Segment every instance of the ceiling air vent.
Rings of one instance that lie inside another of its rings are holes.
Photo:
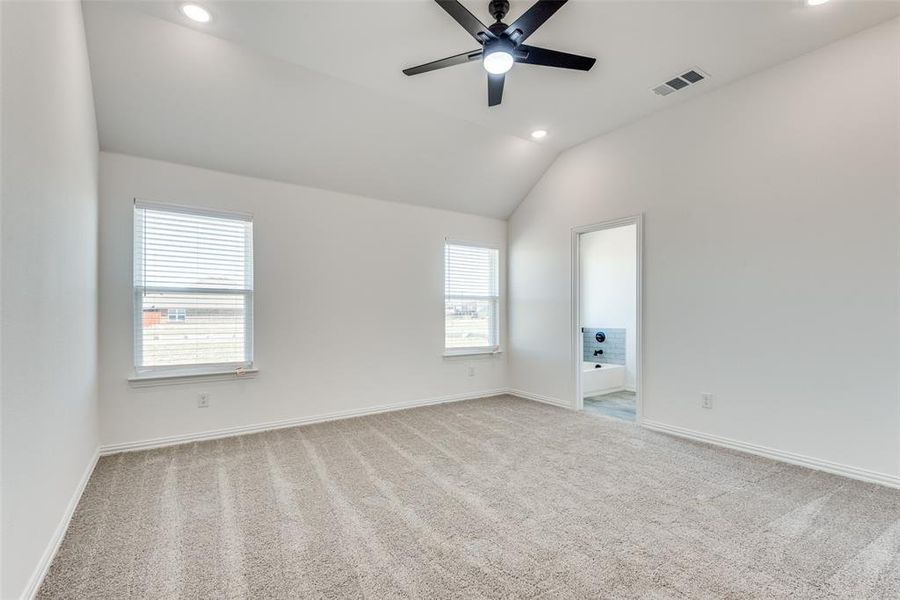
[[[651,89],[654,93],[661,96],[665,96],[700,82],[708,78],[708,74],[698,68],[693,68],[672,79]]]

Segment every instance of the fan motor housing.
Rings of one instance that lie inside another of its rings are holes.
[[[498,39],[484,43],[483,55],[486,56],[495,52],[505,52],[514,56],[518,54],[516,51],[516,45],[509,40],[505,39]]]
[[[487,27],[489,31],[499,38],[504,32],[507,29],[508,25],[499,20],[492,24]]]

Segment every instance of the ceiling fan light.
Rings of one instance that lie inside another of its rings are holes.
[[[506,73],[512,68],[514,61],[512,54],[503,50],[498,50],[485,55],[483,59],[483,65],[486,71],[491,74],[498,75]]]

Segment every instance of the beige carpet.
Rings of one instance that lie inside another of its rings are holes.
[[[900,492],[645,431],[628,424],[508,397],[450,404],[103,458],[95,471],[59,553],[40,591],[41,598],[642,598],[900,598]]]

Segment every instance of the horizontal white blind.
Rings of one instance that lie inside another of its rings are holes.
[[[194,210],[136,203],[134,224],[135,364],[138,370],[165,367],[195,367],[201,365],[245,365],[252,363],[252,316],[253,294],[252,225],[248,217],[206,213]]]
[[[499,345],[499,253],[497,249],[463,244],[447,243],[445,247],[445,348],[449,350],[476,349],[496,349]]]
[[[150,208],[136,203],[135,216],[135,284],[146,287],[224,289],[244,290],[253,288],[252,251],[252,223],[248,220],[179,212],[174,210]]]

